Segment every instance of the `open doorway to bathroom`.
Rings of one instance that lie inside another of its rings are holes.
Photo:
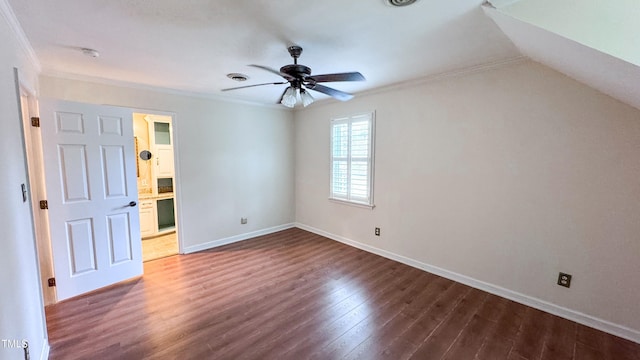
[[[147,261],[178,254],[179,249],[176,228],[176,205],[174,192],[175,186],[174,145],[172,120],[171,116],[143,113],[133,113],[137,169],[137,176],[143,261]]]

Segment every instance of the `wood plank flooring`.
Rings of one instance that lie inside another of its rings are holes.
[[[51,348],[50,359],[405,359],[505,359],[510,360],[583,359],[640,360],[640,345],[610,335],[369,253],[333,241],[299,229],[291,229],[196,254],[174,256],[145,263],[145,277],[117,285],[47,307],[46,312]]]

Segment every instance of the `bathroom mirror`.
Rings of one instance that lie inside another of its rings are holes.
[[[152,154],[151,152],[147,150],[142,150],[139,155],[140,159],[145,160],[150,160],[152,156]]]

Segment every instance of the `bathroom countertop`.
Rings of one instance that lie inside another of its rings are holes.
[[[147,193],[142,193],[144,194],[139,194],[139,200],[159,199],[169,198],[173,198],[175,194],[171,193],[166,193],[156,194],[158,195]]]

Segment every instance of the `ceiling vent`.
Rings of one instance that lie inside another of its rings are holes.
[[[80,48],[81,52],[85,55],[94,58],[96,58],[100,56],[99,52],[97,50],[89,48]]]
[[[411,5],[418,1],[419,0],[385,0],[385,3],[388,5],[396,7],[402,7]]]
[[[227,74],[227,77],[233,80],[238,81],[240,82],[245,81],[248,79],[248,76],[243,74],[237,73],[229,73],[231,74]]]

